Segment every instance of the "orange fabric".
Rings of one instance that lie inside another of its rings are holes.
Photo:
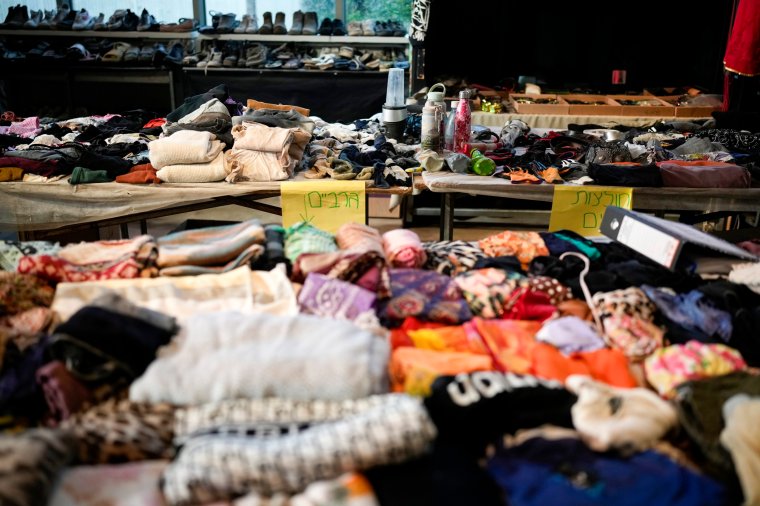
[[[391,336],[390,340],[392,349],[393,349],[403,346],[415,347],[414,343],[410,338],[407,331],[428,328],[426,329],[444,327],[445,324],[434,322],[429,322],[420,320],[414,317],[406,317],[400,327],[391,330]]]
[[[532,174],[522,169],[513,169],[509,174],[511,182],[517,184],[525,183],[534,184],[540,184],[542,181]]]
[[[120,183],[141,184],[160,184],[161,180],[156,175],[156,169],[149,163],[134,165],[127,174],[116,176],[115,181]]]
[[[275,104],[258,101],[254,99],[247,99],[247,107],[254,110],[265,109],[272,109],[276,110],[287,111],[292,109],[305,116],[310,116],[310,109],[292,105]]]
[[[541,327],[542,323],[535,321],[509,320],[488,320],[476,317],[471,322],[482,337],[483,341],[491,353],[497,366],[502,370],[517,373],[530,374],[532,369],[533,351],[538,344],[534,336]]]
[[[533,365],[532,374],[542,378],[552,379],[562,382],[569,376],[573,374],[588,375],[599,381],[621,388],[632,388],[638,385],[629,367],[629,362],[623,353],[618,350],[604,348],[591,352],[574,353],[568,356],[563,355],[557,348],[545,343],[538,343],[533,350]]]
[[[393,351],[389,365],[389,373],[392,391],[424,396],[429,395],[432,382],[440,375],[448,375],[493,369],[493,364],[491,358],[487,356],[468,353],[450,352],[443,352],[407,347],[401,347]]]
[[[421,349],[427,349],[437,351],[448,351],[488,355],[489,353],[485,347],[480,337],[471,325],[461,325],[459,326],[454,326],[413,330],[408,331],[408,335],[414,347]]]
[[[593,321],[593,316],[589,307],[585,301],[578,299],[571,299],[559,303],[557,306],[560,316],[575,316],[581,319],[589,321]]]

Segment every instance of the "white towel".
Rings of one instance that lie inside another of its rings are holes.
[[[206,131],[180,130],[172,135],[153,141],[148,144],[150,162],[157,170],[167,166],[181,164],[200,164],[209,162],[216,159],[221,152],[224,146],[221,141],[216,140],[216,135]]]
[[[131,386],[129,395],[132,401],[159,402],[165,401],[175,404],[197,404],[240,398],[280,397],[299,400],[340,400],[358,398],[387,391],[387,363],[390,351],[387,341],[359,328],[350,322],[328,319],[307,315],[279,316],[226,311],[198,316],[187,320],[176,338],[159,352],[159,357]]]

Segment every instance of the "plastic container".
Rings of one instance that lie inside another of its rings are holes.
[[[440,152],[445,148],[445,135],[447,115],[447,110],[445,101],[446,87],[441,83],[435,83],[430,89],[427,94],[427,100],[425,107],[431,106],[437,108],[438,127],[439,145],[437,148],[433,148],[435,151]],[[423,110],[423,124],[424,122],[424,108]],[[438,89],[442,91],[433,91]]]
[[[471,169],[474,174],[482,176],[491,176],[495,171],[496,167],[496,163],[482,154],[479,150],[474,149],[469,153],[472,160]]]
[[[404,69],[390,68],[388,76],[385,106],[390,108],[406,106],[404,94]]]
[[[450,151],[454,151],[454,144],[455,122],[456,115],[455,112],[458,106],[458,101],[451,101],[451,107],[452,111],[448,115],[445,126],[444,143],[444,149]]]
[[[431,102],[427,102],[422,111],[421,128],[421,148],[440,152],[442,148],[441,113],[440,108]]]

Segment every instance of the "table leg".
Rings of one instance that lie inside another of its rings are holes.
[[[454,207],[453,203],[454,197],[453,193],[446,192],[441,194],[441,210],[440,233],[440,240],[453,240],[454,218]]]

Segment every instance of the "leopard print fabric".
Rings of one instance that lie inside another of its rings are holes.
[[[0,315],[13,315],[38,306],[50,307],[53,297],[55,292],[53,288],[35,276],[31,275],[12,272],[0,271]]]
[[[81,464],[90,464],[120,463],[143,460],[172,458],[173,452],[172,446],[175,408],[168,404],[137,403],[126,400],[110,400],[93,407],[68,419],[62,423],[61,428],[73,434],[78,440],[77,458]]]

